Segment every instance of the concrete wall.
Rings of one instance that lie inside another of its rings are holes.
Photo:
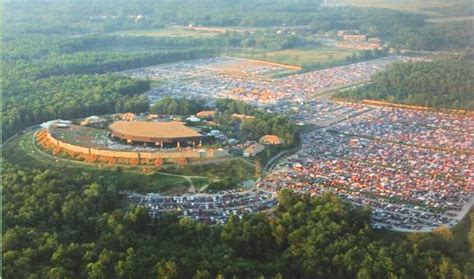
[[[64,142],[53,137],[48,130],[47,135],[47,139],[53,144],[62,148],[67,151],[79,153],[86,155],[93,155],[107,157],[111,157],[129,159],[155,159],[159,158],[166,159],[174,159],[185,158],[198,159],[201,157],[199,152],[197,149],[189,151],[183,150],[184,151],[168,152],[144,152],[122,151],[118,151],[108,150],[89,148],[77,146]],[[206,150],[204,157],[208,158],[217,157],[224,157],[228,155],[227,150],[211,150]]]

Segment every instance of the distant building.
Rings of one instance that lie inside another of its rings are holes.
[[[197,117],[202,118],[211,118],[215,115],[216,111],[201,111],[196,114]]]
[[[234,114],[236,113],[232,114],[232,118],[234,119],[241,120],[249,120],[256,119],[254,118],[256,117],[242,114]]]
[[[123,119],[121,120],[130,121],[134,121],[136,117],[137,116],[133,113],[129,112],[122,114],[121,118]]]
[[[54,126],[58,128],[69,128],[70,126],[69,124],[61,123],[56,123]]]
[[[382,43],[382,40],[378,38],[369,38],[368,41],[371,46],[376,47],[381,47]]]
[[[72,123],[71,121],[65,120],[56,120],[55,122],[54,120],[53,126],[59,128],[69,128]]]
[[[273,145],[277,145],[282,144],[282,142],[281,138],[276,135],[266,135],[262,137],[261,137],[259,141],[260,143],[264,144]]]
[[[380,38],[373,37],[375,38],[370,38],[368,39],[369,43],[378,43],[380,44],[382,41]]]
[[[365,42],[367,41],[367,37],[366,35],[362,35],[358,34],[360,35],[345,35],[343,36],[343,40],[349,42]]]
[[[359,34],[359,31],[357,30],[338,30],[337,32],[337,36],[339,37],[343,37],[345,35],[354,35]]]
[[[253,157],[260,153],[261,152],[265,150],[265,146],[264,146],[260,144],[256,143],[251,145],[244,150],[243,155],[245,157]]]
[[[200,122],[201,120],[201,119],[193,115],[194,116],[191,116],[187,118],[186,117],[186,121],[193,122],[193,123]]]
[[[97,124],[101,124],[106,122],[107,120],[103,118],[96,116],[91,116],[86,118],[82,121],[80,123],[81,126],[85,126]]]

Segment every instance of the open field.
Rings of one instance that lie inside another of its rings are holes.
[[[230,177],[240,181],[243,181],[249,179],[255,179],[255,166],[251,163],[242,158],[232,160],[228,160],[217,163],[204,165],[202,164],[191,164],[187,165],[180,169],[176,168],[169,168],[169,172],[188,176],[198,176],[207,177],[211,181],[218,181],[226,177]]]
[[[233,55],[239,57],[251,59],[256,59],[289,65],[296,65],[302,67],[317,64],[325,63],[336,60],[342,60],[347,56],[352,54],[353,50],[331,47],[322,47],[313,49],[301,48],[289,49],[274,51],[263,51],[259,50],[245,51],[238,51],[232,54]]]
[[[425,9],[442,7],[446,7],[452,4],[452,1],[444,0],[333,0],[328,2],[328,6],[343,5],[351,5],[361,7],[386,8],[399,10],[406,11],[417,11],[419,12]]]
[[[461,16],[459,17],[435,17],[427,19],[428,22],[435,23],[456,22],[457,21],[468,21],[468,20],[472,21],[474,20],[474,16]]]
[[[168,27],[159,29],[139,30],[132,30],[113,32],[112,34],[118,35],[135,36],[141,36],[162,37],[184,37],[203,38],[207,38],[215,36],[219,34],[219,32],[204,30],[194,30],[189,28],[179,27]]]
[[[136,45],[126,45],[128,46],[116,44],[118,45],[110,45],[104,46],[100,48],[97,48],[96,51],[101,52],[109,52],[128,53],[132,52],[137,53],[147,53],[152,51],[155,52],[163,52],[182,51],[186,51],[192,49],[189,47],[176,47],[172,48],[168,47],[164,47],[159,45],[148,44]]]

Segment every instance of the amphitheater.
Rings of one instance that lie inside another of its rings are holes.
[[[36,132],[35,137],[36,143],[45,150],[51,150],[52,155],[57,155],[62,152],[67,154],[75,159],[91,163],[127,164],[130,165],[153,165],[161,166],[165,160],[169,162],[174,162],[180,164],[185,164],[192,161],[212,160],[229,156],[228,152],[222,149],[202,148],[190,148],[173,151],[162,151],[158,148],[155,152],[126,150],[128,151],[105,149],[101,149],[90,147],[81,146],[65,142],[65,141],[54,137],[51,132],[52,128],[45,128]]]
[[[201,146],[202,135],[194,130],[188,127],[182,122],[177,121],[163,122],[130,121],[129,121],[116,121],[109,126],[109,130],[112,136],[116,138],[127,142],[128,143],[151,143],[162,148],[166,142],[176,144],[176,148],[180,149],[180,144],[183,143],[191,142],[193,146],[197,145]]]

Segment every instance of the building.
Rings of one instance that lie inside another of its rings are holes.
[[[121,120],[130,121],[134,121],[136,117],[137,116],[133,113],[129,112],[122,114],[121,118],[123,119]]]
[[[368,36],[359,34],[360,35],[345,35],[343,36],[343,40],[349,42],[365,42],[367,41],[367,37]]]
[[[355,35],[359,33],[359,31],[357,30],[338,30],[337,32],[337,36],[339,37],[343,37],[345,35]]]
[[[201,111],[196,114],[197,117],[207,119],[211,118],[215,115],[216,111]]]
[[[368,41],[371,46],[379,48],[379,46],[380,48],[382,44],[382,40],[378,38],[369,38]]]
[[[256,118],[253,116],[246,115],[242,114],[238,114],[234,113],[233,115],[232,113],[232,118],[238,120],[251,120]]]
[[[72,123],[73,122],[66,120],[62,120],[61,119],[54,121],[52,124],[52,126],[59,128],[69,128]]]
[[[259,142],[263,144],[274,145],[278,145],[283,143],[281,139],[281,138],[276,135],[265,135],[259,139]]]
[[[80,125],[83,126],[93,125],[100,124],[107,122],[108,121],[104,118],[103,118],[96,116],[91,116],[84,119],[84,120],[80,122]]]
[[[161,147],[165,144],[176,144],[178,150],[183,143],[194,146],[196,145],[200,146],[202,143],[201,141],[203,136],[196,131],[188,127],[182,122],[175,121],[167,122],[157,122],[135,121],[116,121],[109,126],[109,130],[112,137],[125,141],[128,143],[151,143]]]
[[[264,146],[260,144],[256,143],[251,145],[244,150],[243,155],[245,157],[253,157],[260,153],[261,152],[265,150],[265,146]]]
[[[194,123],[201,122],[201,119],[193,115],[194,116],[191,116],[187,118],[186,117],[186,121],[192,122]]]

